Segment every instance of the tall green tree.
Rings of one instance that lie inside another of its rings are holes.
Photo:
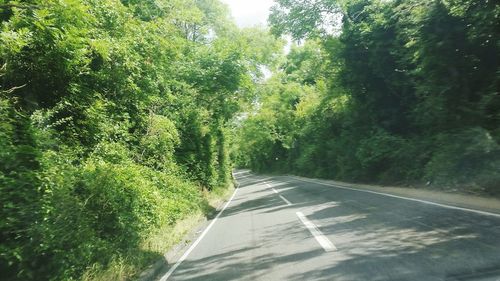
[[[315,62],[314,56],[301,62],[309,52],[307,44],[299,51],[292,49],[278,75],[284,84],[298,83],[302,87],[311,86],[316,90],[299,100],[313,102],[315,108],[304,113],[299,105],[291,122],[298,125],[285,134],[295,140],[292,148],[282,146],[269,150],[245,148],[255,161],[246,165],[263,170],[275,168],[271,160],[285,148],[288,158],[280,167],[296,173],[355,181],[403,183],[425,182],[439,186],[456,186],[498,193],[495,182],[500,178],[496,171],[500,164],[498,149],[498,84],[499,26],[498,22],[499,6],[491,1],[458,0],[454,1],[377,1],[373,0],[339,1],[322,0],[313,1],[277,0],[270,17],[271,31],[277,35],[289,34],[295,40],[318,41],[322,63]],[[258,119],[287,112],[284,108],[272,108],[272,98],[265,98],[266,102],[257,106],[256,113],[248,118],[248,126]],[[264,126],[271,133],[275,126]],[[248,129],[243,121],[242,132]],[[274,135],[261,132],[262,136]],[[244,136],[242,142],[248,141]]]
[[[4,280],[52,280],[97,279],[115,266],[124,269],[109,278],[120,280],[129,278],[166,249],[156,245],[152,240],[167,241],[167,229],[191,213],[205,211],[207,203],[202,191],[224,188],[230,185],[231,164],[228,151],[231,121],[239,111],[253,100],[253,86],[261,76],[260,68],[272,62],[281,43],[262,29],[255,28],[252,32],[238,29],[229,16],[228,7],[216,0],[162,0],[158,1],[114,0],[42,0],[22,1],[0,0],[0,119],[0,195],[2,207],[0,269]]]

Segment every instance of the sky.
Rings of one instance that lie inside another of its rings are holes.
[[[273,4],[273,0],[220,0],[225,3],[231,8],[232,15],[239,27],[248,27],[258,25],[267,25],[267,18],[269,14],[269,9]]]

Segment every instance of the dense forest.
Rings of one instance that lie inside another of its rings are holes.
[[[278,35],[289,34],[298,42],[277,66],[274,75],[257,89],[259,99],[240,127],[237,160],[240,165],[250,167],[256,171],[289,173],[348,181],[458,189],[468,192],[500,195],[500,6],[498,1],[478,0],[408,0],[378,1],[360,0],[340,1],[320,0],[316,1],[278,0],[272,10],[270,21],[272,32]]]
[[[232,120],[241,107],[253,100],[255,82],[262,79],[260,68],[274,60],[276,51],[282,51],[282,43],[261,28],[238,29],[229,16],[228,8],[216,0],[40,0],[18,1],[0,0],[1,33],[0,56],[0,194],[1,198],[0,225],[0,274],[2,280],[38,280],[103,279],[107,269],[118,271],[118,275],[108,275],[107,280],[128,278],[167,250],[162,243],[170,234],[165,228],[192,213],[203,210],[207,205],[206,192],[227,188],[231,183],[229,155]]]
[[[208,213],[208,195],[230,188],[232,167],[247,167],[259,172],[289,173],[357,182],[426,185],[430,188],[452,187],[485,194],[500,195],[500,4],[490,0],[276,0],[269,19],[270,28],[237,28],[226,6],[217,0],[0,0],[0,272],[3,280],[129,280],[166,251],[171,227],[196,212]],[[288,52],[284,51],[286,35],[294,42]]]

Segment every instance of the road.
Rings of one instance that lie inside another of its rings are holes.
[[[240,185],[232,199],[209,227],[176,264],[171,266],[169,271],[161,280],[301,280],[500,280],[500,216],[490,215],[455,209],[361,191],[333,187],[311,182],[305,182],[294,177],[282,176],[259,176],[246,171],[238,171],[235,176]]]

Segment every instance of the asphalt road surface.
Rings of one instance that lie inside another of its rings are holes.
[[[294,177],[280,176],[271,177],[254,175],[248,171],[237,171],[235,176],[240,185],[232,199],[226,207],[193,244],[179,261],[171,265],[168,273],[162,276],[162,280],[293,280],[495,280],[500,280],[500,215],[496,215],[449,208],[373,193],[340,188],[300,180]]]

